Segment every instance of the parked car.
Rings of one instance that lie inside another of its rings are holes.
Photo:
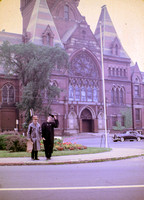
[[[141,139],[144,139],[144,135],[142,135],[136,131],[125,131],[127,132],[116,134],[114,134],[113,139],[114,142],[120,141],[123,142],[126,140],[134,140],[141,141]]]

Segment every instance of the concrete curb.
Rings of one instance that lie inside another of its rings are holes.
[[[113,149],[111,150],[113,151],[100,153],[94,154],[85,154],[77,155],[59,156],[55,156],[50,159],[52,160],[45,160],[45,157],[40,157],[40,160],[36,161],[32,161],[30,157],[18,158],[0,158],[0,166],[13,166],[32,165],[53,165],[72,164],[86,163],[99,162],[109,161],[118,160],[132,158],[137,157],[144,156],[144,149],[134,149],[120,148],[117,148]]]

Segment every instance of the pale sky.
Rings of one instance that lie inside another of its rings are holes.
[[[92,31],[94,32],[99,18],[102,5],[106,5],[110,16],[119,38],[125,50],[134,63],[137,62],[141,71],[144,71],[144,0],[80,0],[79,9],[82,15],[86,17],[86,21],[90,26]],[[22,34],[22,19],[21,14],[19,9],[20,7],[20,0],[0,0],[0,31],[4,29],[7,32],[18,33]]]

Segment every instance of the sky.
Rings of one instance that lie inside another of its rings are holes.
[[[81,0],[78,8],[81,14],[86,17],[86,22],[90,25],[92,32],[94,32],[101,12],[101,6],[106,5],[110,16],[119,38],[121,42],[123,47],[131,59],[133,63],[137,62],[140,70],[144,72],[144,0]],[[18,33],[22,34],[22,19],[20,11],[20,0],[0,0],[0,31],[4,30],[7,32]]]

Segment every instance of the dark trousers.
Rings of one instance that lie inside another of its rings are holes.
[[[38,151],[36,151],[32,150],[31,154],[31,158],[34,159],[38,159]]]
[[[51,157],[53,150],[53,145],[48,142],[47,140],[43,140],[44,145],[45,153],[46,158],[51,158]]]

